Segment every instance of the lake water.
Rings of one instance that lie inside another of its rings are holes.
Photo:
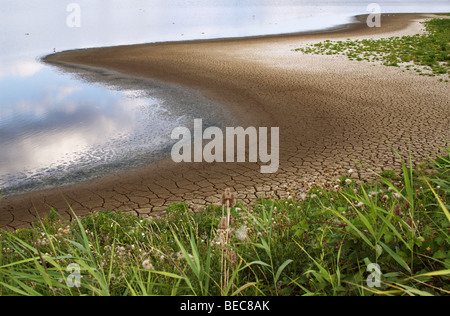
[[[80,70],[63,70],[41,63],[40,58],[55,51],[80,48],[151,42],[274,34],[322,29],[349,22],[354,15],[367,13],[367,1],[221,0],[111,0],[107,1],[93,0],[76,1],[46,0],[0,0],[0,187],[4,196],[83,181],[132,168],[140,167],[166,156],[171,147],[170,134],[175,126],[188,126],[196,118],[203,118],[204,125],[222,126],[233,123],[230,115],[219,106],[206,99],[198,92],[149,80],[138,80],[107,72],[90,73]],[[437,1],[377,1],[383,13],[396,12],[450,12],[449,0]]]

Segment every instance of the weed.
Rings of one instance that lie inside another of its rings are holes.
[[[395,37],[376,39],[371,39],[339,41],[327,41],[310,45],[304,48],[299,48],[295,50],[308,54],[341,55],[347,56],[351,60],[375,62],[380,61],[383,65],[397,67],[402,67],[409,70],[412,62],[416,67],[416,72],[422,75],[435,76],[441,77],[441,82],[450,77],[450,65],[449,61],[450,43],[450,19],[433,19],[424,23],[426,28],[426,34],[419,34],[411,36]]]
[[[165,217],[144,219],[118,211],[100,211],[71,222],[61,219],[54,209],[48,218],[37,219],[33,228],[12,232],[0,232],[0,295],[7,295],[225,295],[450,295],[450,215],[449,211],[450,167],[450,149],[446,153],[413,168],[411,161],[402,163],[402,170],[385,170],[376,182],[359,184],[344,175],[333,188],[313,188],[299,199],[294,193],[285,199],[260,199],[248,207],[226,203],[222,206],[211,205],[195,213],[189,212],[186,203],[178,203],[168,207]],[[380,266],[380,286],[372,289],[367,282],[367,267],[370,263]],[[67,267],[74,265],[79,268],[80,287],[71,287],[69,282],[74,272]]]

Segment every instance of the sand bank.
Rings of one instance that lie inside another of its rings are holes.
[[[336,29],[319,32],[245,38],[147,44],[68,51],[48,56],[45,61],[62,67],[78,65],[106,68],[123,74],[173,83],[201,91],[206,97],[228,108],[242,126],[280,127],[280,167],[278,173],[263,175],[255,163],[200,163],[176,164],[169,160],[118,176],[113,176],[82,184],[6,198],[0,203],[0,228],[15,228],[28,226],[37,213],[42,214],[54,207],[62,213],[70,214],[67,202],[78,215],[85,215],[93,210],[110,209],[134,212],[142,216],[158,214],[174,202],[185,201],[194,208],[210,203],[215,203],[225,187],[231,187],[238,195],[239,200],[248,203],[257,197],[273,193],[282,195],[331,178],[336,167],[338,172],[358,166],[352,158],[377,170],[397,168],[399,162],[392,151],[391,145],[405,155],[411,143],[413,160],[420,161],[450,136],[449,126],[450,108],[448,97],[448,83],[440,83],[434,78],[419,76],[412,72],[403,72],[398,68],[351,61],[338,57],[310,56],[292,50],[308,43],[329,39],[361,38],[413,34],[421,31],[419,21],[432,16],[424,14],[383,14],[381,28],[369,28],[363,23],[350,24]],[[369,174],[361,168],[358,176],[364,178]]]

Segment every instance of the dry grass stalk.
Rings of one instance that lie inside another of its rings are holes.
[[[218,228],[224,232],[221,247],[222,247],[221,266],[221,283],[222,293],[223,295],[228,287],[229,277],[229,262],[233,265],[231,256],[232,252],[229,251],[228,246],[230,236],[231,216],[231,208],[235,202],[235,196],[228,187],[223,192],[221,201],[222,203],[222,217]],[[227,210],[226,218],[225,215],[225,206]]]

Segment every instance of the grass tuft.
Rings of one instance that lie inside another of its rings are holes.
[[[118,211],[100,211],[72,222],[64,221],[54,209],[49,217],[37,219],[33,228],[12,232],[0,231],[0,295],[104,296],[179,295],[244,295],[248,296],[271,295],[450,295],[450,216],[449,212],[450,164],[450,149],[413,170],[410,160],[402,165],[402,169],[381,174],[378,181],[360,184],[345,180],[331,187],[312,188],[306,195],[293,193],[284,199],[260,199],[248,208],[240,204],[221,206],[209,205],[197,213],[190,213],[185,203],[178,203],[168,207],[165,218],[141,218]],[[368,268],[379,266],[379,283],[370,281],[374,274]]]

